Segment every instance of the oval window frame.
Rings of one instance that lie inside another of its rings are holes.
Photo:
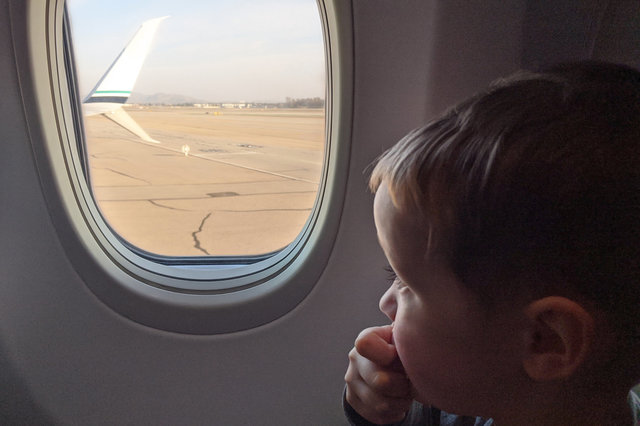
[[[346,190],[350,150],[353,80],[351,3],[338,0],[317,0],[324,36],[327,79],[326,120],[326,145],[323,172],[316,203],[307,223],[299,235],[289,246],[273,255],[251,262],[200,264],[174,264],[156,261],[133,250],[112,231],[99,213],[84,174],[84,158],[77,140],[82,131],[78,118],[80,108],[73,73],[69,79],[67,71],[72,63],[71,53],[65,56],[64,2],[59,0],[32,1],[27,6],[25,34],[15,34],[15,40],[25,40],[24,49],[16,49],[19,67],[28,70],[21,84],[35,162],[52,220],[68,258],[83,281],[99,299],[116,312],[138,323],[162,330],[193,334],[218,334],[250,329],[270,322],[289,312],[303,300],[315,286],[327,263],[337,234]]]

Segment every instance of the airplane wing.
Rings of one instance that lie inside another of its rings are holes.
[[[116,123],[145,141],[155,143],[160,143],[160,142],[150,137],[146,132],[128,113],[120,108],[118,108],[112,111],[103,113],[103,115]]]
[[[103,114],[145,141],[160,143],[153,139],[121,108],[130,95],[142,66],[151,47],[153,38],[161,22],[169,16],[149,20],[144,22],[131,40],[125,47],[83,102],[85,115]]]

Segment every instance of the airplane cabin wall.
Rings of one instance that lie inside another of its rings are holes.
[[[21,84],[28,84],[28,70],[16,68],[15,55],[25,50],[25,13],[28,1],[0,0],[0,133],[0,383],[0,422],[75,424],[344,424],[340,404],[348,353],[358,332],[365,327],[386,322],[377,309],[377,300],[386,287],[385,262],[376,240],[371,211],[373,196],[367,191],[365,169],[379,154],[407,132],[453,103],[480,89],[495,78],[512,72],[529,60],[539,64],[546,61],[545,52],[572,40],[543,39],[550,46],[537,46],[532,57],[529,36],[547,10],[532,12],[533,1],[504,2],[353,0],[354,85],[350,169],[339,231],[326,269],[308,297],[292,311],[269,324],[251,330],[223,335],[199,336],[165,332],[140,325],[117,314],[95,297],[74,269],[59,239],[64,239],[49,215],[47,201],[34,160],[32,145],[40,143],[38,132],[29,135],[27,123],[39,118],[25,115],[22,103],[34,102],[21,94]],[[595,44],[601,55],[615,56],[609,34]],[[571,17],[556,17],[555,25]]]

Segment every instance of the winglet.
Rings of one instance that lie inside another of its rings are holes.
[[[166,16],[145,21],[140,27],[134,36],[119,55],[83,102],[84,104],[97,103],[107,103],[124,104],[130,95],[143,64],[150,50],[153,38],[161,22],[169,16]]]
[[[83,102],[85,114],[89,115],[113,113],[120,108],[126,102],[130,95],[143,64],[150,50],[154,36],[161,22],[170,16],[165,16],[146,21],[142,24],[131,40],[125,47]],[[121,119],[123,114],[117,113],[118,118],[116,122],[143,139],[152,142],[157,142],[149,137],[129,116],[126,120]],[[142,137],[140,132],[147,136]]]

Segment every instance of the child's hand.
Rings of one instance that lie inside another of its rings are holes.
[[[349,352],[349,365],[345,377],[347,385],[346,394],[346,399],[353,409],[370,422],[381,424],[399,422],[404,418],[412,403],[411,384],[406,375],[398,357],[395,347],[392,343],[392,325],[378,327],[373,327],[363,330],[356,340],[355,347]]]

